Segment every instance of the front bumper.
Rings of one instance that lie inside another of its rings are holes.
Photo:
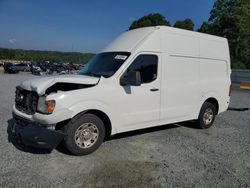
[[[14,124],[12,128],[12,132],[16,135],[18,139],[20,139],[23,144],[29,146],[40,148],[49,149],[53,149],[63,140],[66,135],[63,133],[59,131],[49,129],[41,125],[23,118],[13,113]]]
[[[32,115],[29,115],[19,111],[14,104],[13,107],[12,112],[18,116],[29,121],[36,122],[46,125],[55,124],[62,121],[66,120],[71,119],[72,112],[68,109],[64,109],[57,111],[55,111],[51,114],[46,114],[36,113]]]

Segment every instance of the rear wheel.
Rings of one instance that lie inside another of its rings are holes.
[[[65,132],[67,136],[64,142],[66,147],[72,154],[77,155],[86,155],[91,153],[98,149],[98,148],[102,143],[104,139],[105,133],[105,128],[103,123],[101,119],[95,115],[91,114],[85,114],[79,118],[75,121],[72,123],[71,121],[65,128]]]
[[[214,105],[208,102],[205,102],[202,106],[198,119],[197,123],[199,127],[199,128],[204,129],[210,128],[212,125],[215,119],[216,111],[216,109]]]

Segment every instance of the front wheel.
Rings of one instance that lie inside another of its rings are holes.
[[[104,139],[105,135],[105,129],[104,125],[102,121],[98,116],[91,114],[85,114],[79,118],[75,121],[72,123],[71,121],[65,128],[65,132],[67,135],[66,139],[65,139],[64,143],[66,147],[72,154],[80,156],[89,154],[97,150],[102,143]]]
[[[216,111],[216,109],[214,105],[208,102],[205,102],[202,106],[200,112],[197,123],[199,127],[199,128],[203,129],[207,129],[211,127],[215,119]]]

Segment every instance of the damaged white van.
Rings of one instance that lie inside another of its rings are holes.
[[[100,53],[96,55],[78,75],[73,75],[37,78],[24,81],[17,87],[15,101],[13,108],[13,116],[15,123],[12,130],[24,144],[37,147],[53,149],[62,141],[67,149],[75,155],[86,155],[96,150],[103,143],[104,138],[118,133],[190,120],[196,120],[199,127],[204,129],[210,127],[213,123],[216,115],[227,110],[230,99],[230,78],[231,70],[228,43],[226,39],[214,36],[163,26],[156,26],[137,29],[123,33]]]

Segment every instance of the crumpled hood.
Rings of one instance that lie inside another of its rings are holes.
[[[88,76],[80,75],[63,75],[59,76],[51,76],[39,78],[29,79],[22,82],[21,82],[20,86],[24,89],[31,91],[35,91],[40,95],[44,94],[47,88],[48,88],[56,83],[71,83],[80,84],[93,85],[97,84],[100,78]]]

